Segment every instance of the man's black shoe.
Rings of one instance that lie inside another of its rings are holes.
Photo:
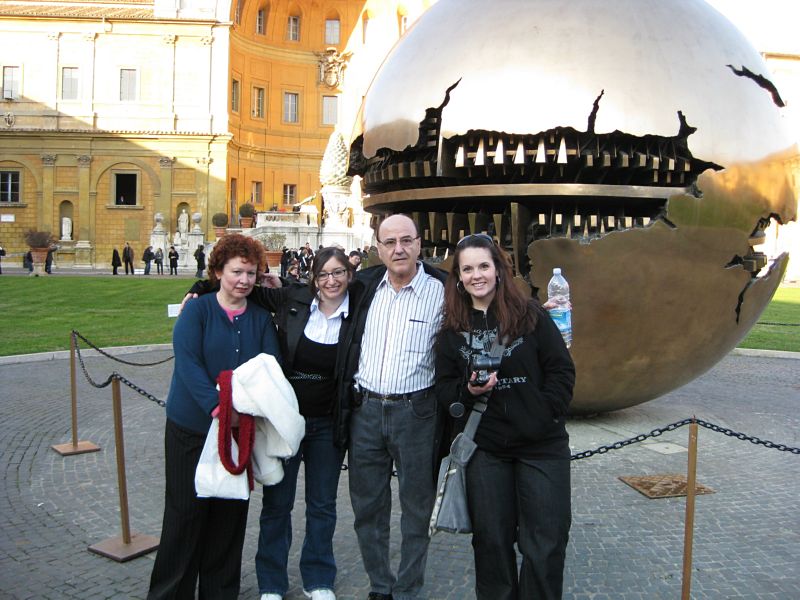
[[[385,594],[374,592],[370,592],[366,600],[393,600],[392,594]]]

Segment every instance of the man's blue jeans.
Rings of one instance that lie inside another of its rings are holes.
[[[300,568],[304,589],[311,591],[317,589],[334,589],[336,570],[332,541],[335,529],[337,489],[344,452],[333,445],[333,421],[331,417],[306,418],[306,433],[297,455],[284,462],[284,479],[274,486],[264,486],[258,549],[256,557],[256,571],[260,593],[286,594],[288,587],[287,563],[292,536],[291,512],[294,504],[298,474],[301,461],[305,464],[306,531],[301,553]]]
[[[372,591],[392,595],[395,600],[405,600],[416,597],[424,582],[424,574],[429,543],[428,526],[435,496],[433,469],[436,419],[436,400],[432,391],[423,397],[412,401],[394,401],[369,398],[353,411],[350,430],[349,471],[350,494],[355,520],[354,524],[365,569],[368,575]],[[392,498],[391,483],[393,462],[397,469],[401,510],[401,552],[397,577],[392,574],[389,556],[390,522]]]

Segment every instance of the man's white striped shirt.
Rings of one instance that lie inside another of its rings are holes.
[[[358,370],[355,379],[360,388],[383,394],[395,394],[408,393],[431,387],[434,382],[434,366],[433,345],[441,323],[444,294],[444,286],[439,280],[425,273],[421,263],[417,263],[417,273],[410,283],[396,292],[388,280],[388,271],[378,286],[368,311],[362,342]]]

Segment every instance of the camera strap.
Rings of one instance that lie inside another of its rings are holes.
[[[469,416],[463,432],[464,436],[473,439],[483,413],[486,411],[489,394],[483,394],[477,397]],[[500,340],[499,334],[495,339],[489,353],[489,357],[500,359],[505,351],[507,341],[506,337]]]

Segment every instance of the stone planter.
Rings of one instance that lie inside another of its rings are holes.
[[[37,276],[45,274],[45,265],[49,249],[47,248],[30,248],[31,252],[33,267],[32,275]]]
[[[241,228],[246,229],[252,228],[254,220],[254,218],[252,217],[240,217],[239,219]]]
[[[223,237],[226,233],[227,228],[223,226],[224,227],[215,227],[214,229],[216,238],[219,239]]]
[[[269,267],[270,272],[280,274],[280,262],[282,255],[282,251],[271,251],[267,250],[266,253],[267,259],[267,263]]]

